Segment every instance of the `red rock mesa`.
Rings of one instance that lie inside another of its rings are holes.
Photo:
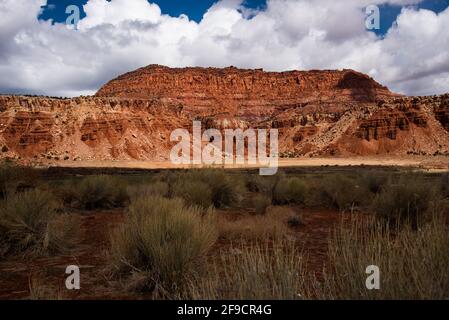
[[[166,160],[174,142],[170,142],[170,132],[176,128],[190,128],[194,119],[201,120],[205,128],[279,128],[279,146],[282,157],[338,155],[342,156],[357,155],[449,154],[449,95],[422,97],[406,97],[393,93],[366,75],[352,70],[265,72],[261,70],[245,70],[232,67],[222,69],[212,68],[182,68],[176,69],[155,65],[151,65],[120,76],[104,85],[95,96],[66,99],[20,96],[0,96],[0,145],[2,157],[11,157],[34,160],[44,159],[121,160],[135,159]]]

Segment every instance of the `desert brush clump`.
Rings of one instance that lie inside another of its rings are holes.
[[[219,216],[218,227],[219,233],[221,238],[231,240],[255,241],[266,240],[276,240],[290,237],[288,222],[289,218],[296,216],[292,209],[285,207],[272,206],[268,208],[267,212],[262,215],[246,215],[237,219],[230,220],[223,216]]]
[[[375,194],[379,193],[382,189],[383,186],[387,184],[390,179],[391,181],[391,174],[389,174],[379,170],[373,170],[375,171],[371,171],[360,173],[356,178],[359,185],[363,186],[372,193]]]
[[[277,177],[269,176],[261,176],[256,173],[256,174],[252,173],[254,174],[248,174],[246,177],[246,185],[247,189],[251,192],[256,192],[269,195],[270,196],[272,196],[274,188],[276,184]]]
[[[295,177],[291,178],[284,178],[279,180],[276,184],[273,195],[273,203],[280,205],[286,204],[293,203],[299,204],[304,203],[306,197],[307,187],[305,182],[299,178]]]
[[[114,231],[111,235],[111,246],[109,258],[113,274],[118,275],[127,275],[139,279],[139,285],[133,286],[142,290],[147,290],[166,297],[177,290],[181,290],[187,278],[191,277],[199,268],[201,260],[215,242],[217,237],[212,209],[207,212],[197,207],[187,206],[182,199],[170,199],[154,196],[154,197],[137,199],[129,205],[124,224]]]
[[[40,172],[36,169],[29,167],[23,166],[19,166],[9,161],[2,161],[0,164],[0,198],[5,198],[9,194],[14,194],[15,192],[22,191],[34,188],[38,184],[40,177]]]
[[[309,201],[315,205],[323,206],[337,209],[341,211],[350,210],[362,206],[367,206],[371,198],[371,194],[366,185],[360,183],[358,180],[342,174],[332,174],[324,178],[311,181],[308,195]]]
[[[410,222],[416,227],[418,220],[438,209],[441,197],[438,188],[426,180],[423,176],[412,175],[410,176],[403,176],[391,181],[382,188],[381,192],[377,194],[371,206],[371,210],[380,218],[391,224],[395,224],[403,222]]]
[[[212,191],[209,185],[199,180],[187,181],[189,180],[180,180],[173,184],[173,188],[172,195],[175,197],[179,197],[184,199],[188,204],[193,205],[199,206],[204,208],[208,208],[213,204],[212,199]]]
[[[161,181],[153,181],[148,183],[128,186],[127,191],[130,201],[134,200],[141,197],[146,198],[153,196],[160,196],[164,197],[168,196],[169,192],[169,187],[168,183]]]
[[[35,255],[50,254],[62,252],[74,245],[79,228],[79,224],[77,219],[70,215],[61,213],[61,207],[58,201],[48,192],[37,189],[8,196],[0,205],[0,223],[1,255]]]
[[[105,175],[98,175],[94,176],[89,176],[75,182],[69,183],[60,188],[64,202],[72,206],[82,209],[91,210],[101,208],[109,209],[110,208],[123,206],[128,202],[129,198],[127,191],[127,186],[125,182],[119,178]]]
[[[244,181],[240,175],[235,175],[229,174],[222,170],[205,168],[207,169],[192,169],[185,172],[178,172],[175,178],[171,177],[171,193],[173,196],[176,191],[175,187],[183,184],[183,189],[189,189],[189,184],[199,189],[204,189],[204,185],[208,186],[210,190],[212,204],[217,208],[229,207],[239,205],[243,198],[246,191]],[[188,197],[194,197],[186,192],[186,199],[189,201]],[[205,199],[200,202],[206,201]]]
[[[252,198],[254,209],[255,209],[255,213],[260,215],[261,214],[265,214],[269,206],[271,205],[272,201],[271,197],[268,196],[263,194],[257,194]]]
[[[449,198],[449,173],[444,173],[440,178],[440,187],[442,196],[446,198]]]
[[[259,300],[263,299],[286,300],[302,299],[302,294],[304,279],[303,259],[300,250],[292,243],[285,241],[277,241],[270,244],[266,242],[256,242],[248,246],[235,246],[230,249],[222,251],[219,258],[208,265],[210,269],[207,276],[191,281],[184,298],[194,299],[245,300]]]
[[[330,264],[325,273],[324,280],[315,286],[315,297],[327,299],[447,299],[449,295],[449,257],[448,253],[449,243],[449,230],[442,217],[436,216],[430,222],[420,223],[416,231],[410,224],[392,227],[376,220],[368,222],[353,220],[350,226],[337,229],[329,244],[329,250]],[[378,266],[380,273],[380,290],[367,290],[366,283],[367,276],[366,269],[370,265]]]

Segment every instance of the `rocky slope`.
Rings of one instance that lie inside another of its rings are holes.
[[[84,97],[68,99],[16,96],[0,96],[0,140],[1,156],[28,159],[65,159],[69,160],[136,159],[161,160],[169,158],[169,151],[174,142],[170,142],[170,133],[177,128],[191,129],[193,119],[201,120],[205,128],[279,128],[280,150],[282,156],[291,157],[296,156],[406,154],[449,154],[449,95],[426,97],[403,97],[393,93],[367,76],[352,70],[332,71],[294,71],[278,73],[255,70],[200,68],[173,69],[153,65],[123,75],[109,82],[99,90],[95,97]]]

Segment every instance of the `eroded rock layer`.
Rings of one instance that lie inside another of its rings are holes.
[[[449,95],[425,97],[404,97],[394,94],[367,76],[351,70],[272,73],[254,70],[199,68],[174,69],[158,66],[149,66],[121,76],[102,87],[95,97],[83,97],[70,99],[18,96],[0,96],[0,140],[1,156],[33,160],[45,159],[88,160],[126,160],[130,159],[165,160],[169,158],[171,148],[176,142],[170,141],[170,133],[177,128],[191,129],[193,120],[201,120],[204,129],[213,128],[221,130],[231,128],[275,128],[279,130],[280,154],[286,157],[336,155],[430,154],[449,154]]]

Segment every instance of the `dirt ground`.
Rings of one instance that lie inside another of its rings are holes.
[[[79,211],[72,213],[80,217],[82,224],[80,235],[80,244],[68,254],[59,256],[21,259],[17,258],[0,261],[0,299],[25,299],[30,298],[30,282],[34,279],[38,279],[43,285],[56,289],[59,297],[71,299],[143,299],[147,297],[126,292],[121,284],[110,279],[106,270],[107,265],[106,256],[109,245],[109,236],[111,229],[123,222],[124,209],[101,211]],[[323,210],[298,208],[300,214],[304,224],[291,230],[295,238],[306,251],[308,258],[307,267],[319,276],[327,259],[328,239],[334,227],[349,217],[350,213],[343,213],[333,210]],[[416,157],[348,158],[317,158],[281,159],[280,167],[292,167],[301,170],[311,167],[331,167],[335,166],[351,170],[351,166],[361,166],[410,167],[432,171],[448,171],[449,157]],[[71,162],[63,161],[46,164],[64,170],[82,168],[86,169],[108,168],[114,171],[118,168],[137,169],[160,169],[173,168],[172,164],[168,162],[126,161],[111,161]],[[79,266],[81,271],[81,290],[75,291],[68,291],[65,287],[66,267],[72,264]],[[236,219],[240,216],[247,214],[246,209],[242,208],[237,211],[218,210],[218,214],[223,214],[229,219]],[[213,255],[221,249],[229,244],[219,241],[211,251]]]
[[[52,288],[55,293],[55,298],[72,299],[146,299],[145,295],[139,295],[127,292],[119,283],[110,279],[106,270],[106,254],[109,244],[109,235],[111,228],[118,225],[123,219],[123,209],[93,212],[81,212],[73,213],[80,216],[82,223],[82,229],[80,243],[70,254],[50,257],[43,257],[32,259],[16,259],[0,262],[0,299],[30,299],[30,283],[34,277],[41,284]],[[304,210],[300,212],[305,225],[291,230],[303,248],[307,248],[308,262],[308,267],[319,273],[326,259],[327,241],[332,228],[348,215],[333,211]],[[67,276],[65,272],[66,267],[72,264],[79,266],[81,273],[81,290],[70,291],[65,288],[65,280]],[[217,253],[229,243],[218,241],[215,247],[211,250],[212,254]],[[227,212],[222,211],[217,214],[225,214],[232,219],[232,215],[239,215],[243,213]]]
[[[334,166],[384,166],[413,167],[428,170],[449,171],[449,157],[445,156],[383,156],[381,157],[360,157],[340,158],[336,157],[330,158],[311,158],[307,157],[299,158],[283,158],[279,159],[278,167],[311,167]],[[56,167],[74,168],[78,167],[83,168],[122,168],[145,169],[161,169],[190,168],[197,167],[192,165],[176,165],[168,161],[147,161],[131,160],[127,161],[105,160],[79,161],[66,161],[61,160],[57,161],[51,161],[39,164],[43,167],[51,166]],[[256,168],[260,166],[254,165],[244,164],[246,165],[226,165],[225,168]]]

